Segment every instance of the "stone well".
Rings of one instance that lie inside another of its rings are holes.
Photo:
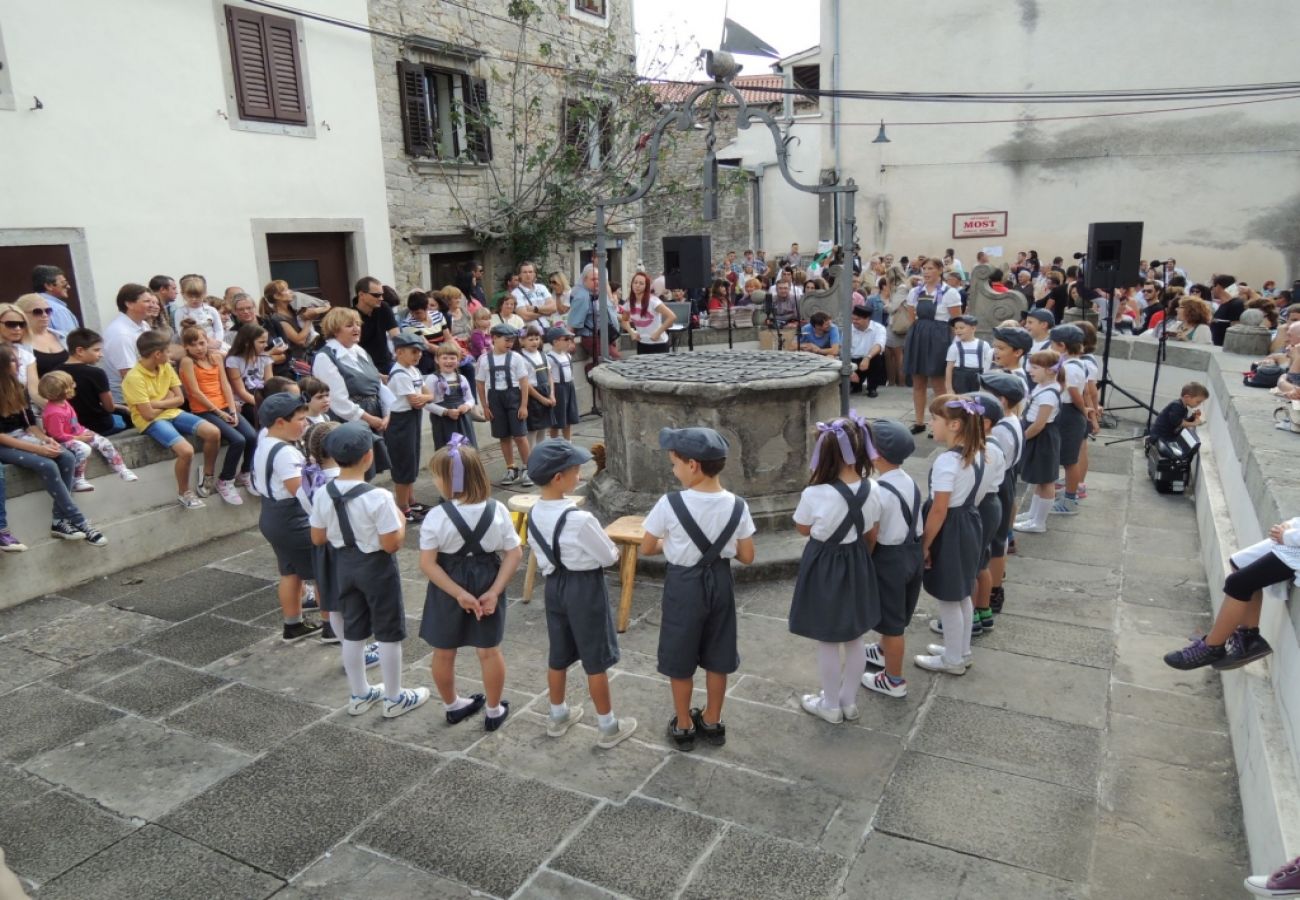
[[[607,468],[592,481],[591,497],[598,509],[610,516],[645,515],[664,492],[681,488],[673,476],[666,452],[658,449],[658,433],[662,427],[708,426],[722,433],[731,447],[722,479],[724,486],[746,498],[759,531],[786,528],[806,484],[815,422],[832,420],[839,412],[840,362],[808,353],[748,350],[647,355],[597,366],[590,375],[602,394]]]

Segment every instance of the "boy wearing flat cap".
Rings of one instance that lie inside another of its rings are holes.
[[[753,562],[755,527],[745,500],[723,489],[718,478],[725,465],[729,444],[713,429],[692,427],[660,430],[660,448],[669,451],[673,474],[684,489],[661,496],[644,523],[646,534],[639,552],[650,556],[662,552],[669,562],[664,584],[658,654],[658,671],[670,679],[675,711],[666,730],[679,750],[693,751],[697,732],[711,745],[725,745],[726,733],[721,716],[728,675],[739,668],[735,605],[730,558],[745,564]],[[706,670],[706,705],[703,710],[690,707],[696,668]]]
[[[552,349],[546,353],[556,404],[550,409],[551,420],[550,437],[554,438],[562,435],[565,440],[572,440],[572,426],[579,423],[580,419],[576,389],[573,379],[571,355],[574,349],[575,335],[562,325],[556,325],[546,330],[545,339]]]
[[[521,479],[521,468],[515,466],[514,450],[518,450],[522,467],[526,467],[529,454],[527,435],[527,404],[521,399],[527,395],[534,369],[521,355],[510,348],[518,333],[511,325],[500,323],[491,327],[491,349],[480,356],[477,363],[476,376],[481,407],[490,424],[492,436],[499,440],[507,471],[499,484],[510,485]],[[533,484],[524,470],[521,485],[530,488]]]
[[[342,656],[350,690],[349,715],[360,716],[382,699],[384,718],[394,718],[422,706],[429,698],[428,688],[405,689],[401,688],[402,646],[406,631],[400,574],[395,555],[404,540],[406,521],[389,491],[364,482],[364,475],[373,461],[374,434],[367,425],[357,420],[337,427],[324,440],[324,453],[341,467],[338,477],[313,495],[310,519],[312,544],[319,546],[330,543],[335,563],[335,596],[343,613]],[[377,642],[384,689],[367,684],[364,643],[372,634]]]
[[[1055,316],[1048,310],[1039,308],[1029,310],[1025,319],[1025,326],[1033,341],[1029,355],[1043,350],[1050,349],[1050,331],[1055,325]]]
[[[424,383],[424,377],[417,366],[427,344],[424,339],[408,331],[402,331],[392,340],[396,361],[389,373],[388,387],[395,397],[390,410],[390,422],[384,434],[384,440],[390,454],[391,472],[397,504],[408,522],[420,521],[428,508],[413,503],[413,487],[418,474],[420,457],[422,409],[432,400],[432,392]]]
[[[1028,372],[1027,358],[1034,344],[1033,338],[1026,329],[1018,327],[998,327],[993,330],[993,361],[996,368],[1020,378],[1024,396],[1028,395],[1032,388]]]
[[[609,750],[630,736],[638,725],[634,718],[614,716],[607,672],[620,658],[603,569],[618,560],[618,550],[592,514],[578,509],[565,495],[577,487],[581,465],[593,458],[590,452],[561,439],[552,439],[535,446],[528,462],[529,476],[541,489],[541,497],[529,514],[527,528],[540,571],[547,577],[545,595],[548,642],[548,686],[550,709],[546,734],[559,738],[584,715],[582,706],[570,707],[565,702],[567,668],[579,660],[588,679],[588,690],[597,713],[598,747]]]
[[[999,491],[1001,503],[1001,516],[990,546],[991,556],[989,566],[991,581],[989,607],[993,614],[1000,614],[1005,600],[1003,584],[1006,565],[1006,556],[1016,504],[1016,483],[1024,448],[1023,425],[1017,413],[1027,391],[1021,379],[1008,372],[990,372],[981,377],[981,386],[1000,401],[1004,415],[991,429],[988,437],[1002,448],[1005,459],[1004,475]]]
[[[950,319],[954,337],[947,351],[945,376],[947,393],[969,393],[979,390],[979,375],[991,368],[993,363],[992,348],[985,340],[975,338],[977,319],[973,316],[961,315]]]

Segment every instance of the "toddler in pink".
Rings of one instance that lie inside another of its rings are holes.
[[[38,392],[47,402],[42,412],[42,424],[47,434],[73,453],[76,458],[72,490],[76,492],[94,491],[94,486],[84,477],[92,446],[124,481],[133,482],[139,479],[125,464],[120,454],[108,439],[82,426],[68,400],[75,394],[75,382],[69,373],[57,369],[44,375],[38,383]]]

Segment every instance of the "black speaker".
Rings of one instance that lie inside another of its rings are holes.
[[[707,235],[664,237],[662,240],[666,286],[669,290],[680,289],[686,290],[706,288],[710,285],[712,278],[711,255],[711,238]]]
[[[1140,284],[1139,265],[1144,222],[1110,222],[1106,223],[1091,223],[1088,230],[1087,257],[1087,281],[1090,288],[1130,287]]]

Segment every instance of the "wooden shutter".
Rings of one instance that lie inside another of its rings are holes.
[[[465,75],[463,94],[465,98],[467,146],[470,157],[479,162],[489,162],[492,158],[492,148],[487,85],[486,80]]]
[[[614,129],[615,124],[613,107],[611,103],[600,103],[597,112],[597,123],[599,144],[600,162],[600,167],[607,167],[613,149]]]
[[[306,124],[306,100],[302,77],[296,22],[291,19],[268,15],[228,5],[225,9],[239,113],[241,118],[299,124]]]
[[[435,146],[432,120],[430,114],[428,84],[425,70],[422,65],[398,60],[397,66],[405,148],[408,155],[425,157],[434,155]]]

